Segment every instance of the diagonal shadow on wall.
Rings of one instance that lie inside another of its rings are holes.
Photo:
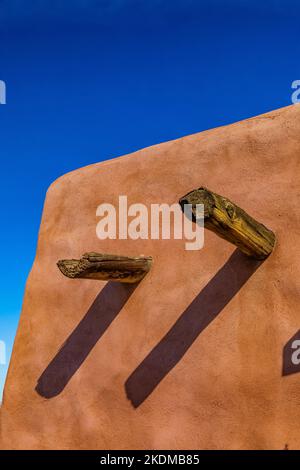
[[[137,285],[135,284],[122,284],[118,282],[108,282],[98,295],[93,303],[84,317],[62,346],[56,355],[39,378],[35,389],[38,394],[46,398],[51,398],[61,393],[75,373],[84,361],[92,349],[113,321],[127,301]]]
[[[125,386],[127,397],[135,408],[142,404],[169,372],[174,368],[204,329],[210,324],[237,293],[259,266],[262,262],[248,257],[236,249],[225,264],[182,314],[169,331],[141,363],[126,381]]]

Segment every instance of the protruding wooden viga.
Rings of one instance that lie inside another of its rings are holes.
[[[248,255],[257,259],[265,259],[273,250],[275,243],[275,234],[269,229],[251,217],[242,209],[228,199],[213,192],[204,187],[192,191],[180,198],[179,203],[184,211],[184,204],[191,204],[193,217],[195,222],[195,214],[196,204],[203,204],[204,208],[204,223],[205,227],[238,247],[243,252]]]
[[[66,259],[58,261],[57,266],[64,275],[70,278],[80,278],[102,280],[108,280],[117,281],[125,283],[132,283],[139,282],[150,270],[152,262],[152,257],[146,257],[142,256],[136,257],[130,257],[115,255],[90,252],[91,253],[86,253],[79,259]]]

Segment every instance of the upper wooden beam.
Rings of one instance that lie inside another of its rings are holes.
[[[249,215],[242,209],[228,199],[213,192],[204,187],[201,187],[188,193],[178,201],[184,211],[184,204],[192,204],[193,219],[195,222],[195,214],[196,204],[203,204],[204,208],[204,226],[226,240],[234,244],[243,252],[249,256],[259,259],[265,259],[273,250],[275,243],[275,234],[261,223],[257,221]]]
[[[152,262],[152,257],[145,257],[141,256],[137,257],[130,257],[90,252],[91,253],[86,253],[79,259],[66,259],[57,261],[57,266],[64,275],[70,278],[79,278],[117,281],[125,283],[132,283],[139,282],[147,273],[150,270]]]

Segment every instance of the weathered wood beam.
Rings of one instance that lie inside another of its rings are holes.
[[[204,187],[192,191],[180,198],[179,203],[183,211],[185,204],[192,204],[192,208],[193,220],[196,221],[195,209],[196,211],[196,204],[204,204],[204,226],[218,235],[222,238],[234,244],[243,252],[249,256],[259,259],[265,259],[273,250],[275,243],[275,234],[270,230],[250,216],[242,209],[228,199],[213,192]]]
[[[152,257],[130,257],[90,252],[91,253],[86,253],[79,259],[70,259],[60,260],[57,262],[57,266],[64,275],[72,279],[79,278],[117,281],[125,283],[135,283],[140,281],[150,270],[152,262]]]

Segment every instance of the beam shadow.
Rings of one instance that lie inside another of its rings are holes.
[[[65,342],[39,378],[35,389],[38,394],[45,398],[51,398],[60,394],[66,386],[72,377],[84,361],[92,349],[116,317],[138,284],[124,284],[117,282],[108,282],[98,295],[93,303],[84,317]]]
[[[126,381],[125,386],[127,397],[135,408],[141,405],[170,371],[175,367],[197,338],[200,333],[210,324],[230,301],[263,262],[248,257],[236,249],[225,264],[204,288],[187,308],[168,332],[157,345],[139,365]]]

